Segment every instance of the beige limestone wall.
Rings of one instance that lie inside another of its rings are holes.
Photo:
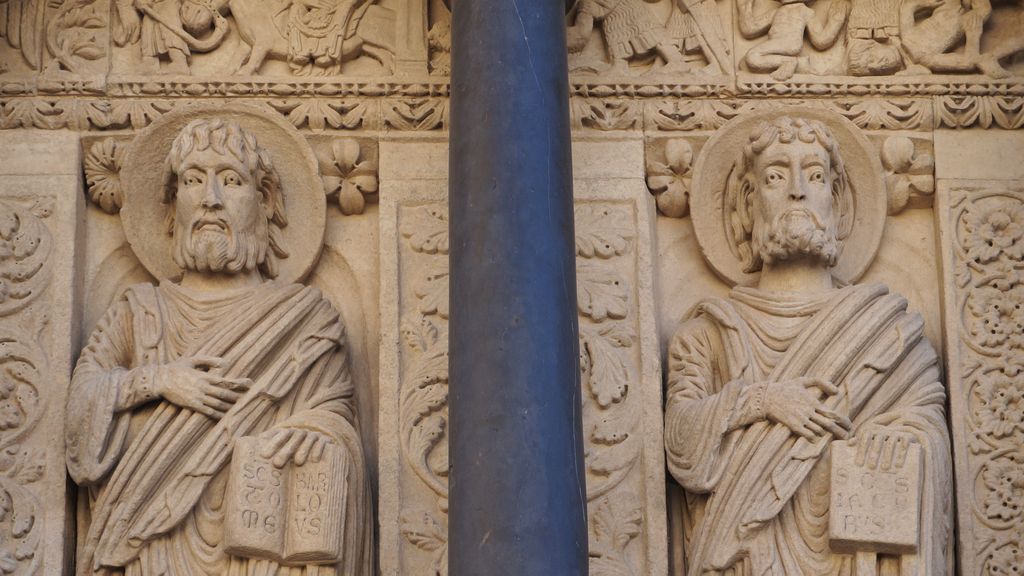
[[[70,371],[79,348],[77,332],[81,317],[81,262],[84,255],[83,204],[78,135],[68,132],[21,131],[0,133],[0,243],[5,251],[0,266],[0,384],[0,499],[2,503],[0,561],[8,573],[60,574],[69,566],[74,554],[74,486],[68,482],[65,468],[63,418]]]
[[[764,0],[624,0],[606,14],[592,14],[600,3],[578,2],[566,12],[577,205],[580,314],[593,576],[684,574],[682,490],[665,468],[663,427],[670,344],[684,317],[703,299],[730,294],[694,231],[693,200],[723,192],[702,185],[698,165],[712,139],[753,115],[799,107],[823,111],[832,127],[849,124],[870,146],[849,161],[878,172],[886,207],[879,246],[858,282],[885,284],[923,318],[923,333],[942,359],[955,482],[956,545],[939,554],[963,576],[1003,575],[1024,564],[1024,437],[1020,325],[1024,200],[1024,9],[1014,2],[924,2],[819,0],[781,4]],[[303,282],[320,289],[346,326],[360,437],[375,508],[373,555],[386,576],[443,576],[446,572],[446,216],[445,212],[451,14],[446,0],[360,0],[352,14],[288,8],[271,21],[256,0],[214,2],[161,1],[163,16],[137,2],[102,0],[0,2],[0,446],[0,572],[70,575],[76,522],[88,505],[64,474],[64,402],[74,362],[105,311],[134,283],[155,282],[126,236],[121,206],[139,191],[121,182],[126,150],[142,131],[198,101],[247,106],[264,118],[291,126],[315,162],[327,205],[322,248]],[[891,558],[881,560],[882,574],[914,573],[910,562],[899,572]],[[292,221],[288,226],[317,236],[312,221]],[[327,42],[310,32],[312,24],[324,26]]]

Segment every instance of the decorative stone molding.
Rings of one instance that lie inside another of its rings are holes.
[[[47,142],[47,154],[33,156],[6,143],[0,145],[10,152],[0,159],[0,536],[0,571],[13,574],[61,573],[68,550],[75,543],[65,530],[75,513],[67,498],[69,491],[63,464],[64,449],[60,441],[77,321],[77,258],[82,254],[78,228],[83,204],[78,174],[80,163],[76,138],[63,135],[55,139],[42,138],[37,134],[20,134],[19,141],[29,147]]]
[[[1024,564],[1024,391],[1022,376],[1024,369],[1024,181],[942,181],[939,191],[940,204],[938,212],[944,273],[946,345],[957,482],[960,569],[964,576],[1012,574]]]
[[[652,209],[640,180],[605,182],[586,179],[576,181],[577,300],[579,316],[585,459],[590,530],[591,574],[664,574],[665,551],[657,536],[663,529],[658,509],[664,505],[658,407],[660,391],[652,304],[647,295],[653,287],[650,274]],[[391,180],[382,195],[381,217],[382,259],[382,333],[381,432],[385,442],[396,444],[396,455],[382,458],[381,567],[385,573],[447,574],[448,455],[447,450],[448,371],[448,224],[443,181],[426,176],[416,181]]]

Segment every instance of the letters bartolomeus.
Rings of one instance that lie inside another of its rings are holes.
[[[728,159],[721,162],[725,195],[707,194],[704,214],[696,206],[693,218],[712,216],[695,224],[703,248],[720,273],[740,283],[759,271],[752,285],[739,285],[725,297],[701,301],[671,340],[668,362],[665,438],[669,471],[684,490],[681,528],[687,575],[770,576],[852,575],[857,557],[834,550],[830,542],[830,457],[839,445],[858,449],[856,462],[866,470],[896,473],[910,454],[921,454],[919,498],[918,543],[911,562],[898,554],[870,556],[870,574],[945,575],[951,522],[949,441],[944,412],[945,394],[934,349],[922,334],[922,317],[906,312],[907,301],[879,284],[848,285],[834,274],[841,258],[870,262],[882,228],[875,222],[875,241],[843,246],[870,218],[884,219],[884,211],[866,214],[877,198],[868,198],[863,180],[855,193],[834,132],[820,119],[772,113],[746,127],[728,149],[742,150],[728,171]],[[714,262],[714,258],[732,258],[732,272]],[[713,197],[722,203],[709,209]]]
[[[291,192],[253,131],[231,118],[205,113],[178,130],[170,149],[148,157],[167,160],[163,201],[141,209],[141,213],[165,212],[170,243],[162,230],[149,230],[147,243],[171,252],[181,274],[180,280],[133,286],[109,308],[88,340],[74,372],[67,413],[67,462],[72,479],[88,490],[88,514],[80,524],[78,574],[175,575],[329,574],[369,576],[371,559],[371,508],[343,327],[336,309],[315,289],[287,281],[282,271],[291,237],[283,233],[288,219],[284,197]],[[227,500],[236,443],[247,437],[257,438],[259,456],[278,469],[273,478],[287,477],[285,468],[317,463],[330,454],[349,462],[343,477],[329,484],[339,494],[317,495],[344,503],[337,536],[342,540],[340,558],[306,564],[259,552],[229,553],[225,544]],[[288,202],[312,202],[300,185]],[[274,150],[294,161],[295,150]]]

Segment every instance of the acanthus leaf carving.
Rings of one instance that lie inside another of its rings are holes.
[[[640,558],[626,550],[646,529],[634,492],[637,466],[643,455],[640,428],[639,396],[634,391],[638,382],[636,301],[625,275],[635,266],[637,234],[630,205],[591,201],[577,203],[575,211],[578,278],[593,280],[596,300],[580,308],[581,365],[587,498],[590,503],[602,498],[618,502],[631,497],[629,510],[615,511],[627,523],[608,528],[616,533],[602,534],[601,556],[592,559],[592,574],[600,574],[601,565],[640,575]],[[399,253],[403,300],[399,313],[401,339],[398,429],[401,443],[402,467],[414,482],[402,484],[403,503],[433,501],[437,509],[429,512],[405,503],[397,527],[403,541],[408,543],[430,574],[444,574],[447,569],[448,454],[447,449],[448,399],[447,290],[448,219],[444,204],[435,203],[400,206],[398,214]]]
[[[575,126],[605,131],[628,130],[637,129],[642,126],[642,104],[629,100],[611,100],[592,98],[574,98],[572,102],[573,122]]]
[[[400,521],[400,530],[409,542],[418,548],[432,554],[432,571],[430,576],[448,576],[448,550],[447,529],[430,512],[422,511],[407,511],[402,514]]]
[[[448,100],[439,98],[411,98],[399,100],[388,100],[384,102],[382,111],[384,125],[390,129],[415,131],[443,129],[447,125],[448,105]]]
[[[4,326],[0,329],[0,571],[7,573],[37,574],[42,562],[42,556],[39,552],[43,529],[42,504],[33,485],[41,480],[45,474],[46,452],[23,444],[38,423],[43,414],[45,403],[40,393],[42,384],[46,381],[47,358],[36,340],[24,336],[36,332],[25,326]],[[46,324],[46,314],[39,318],[20,318],[22,322],[38,323],[40,327]]]
[[[366,127],[369,122],[367,107],[359,101],[329,101],[318,98],[310,99],[282,100],[271,100],[267,104],[275,110],[285,115],[296,128],[308,128],[314,132],[322,132],[328,128],[350,130]]]
[[[626,550],[629,544],[643,532],[643,519],[641,507],[635,494],[629,493],[621,498],[604,497],[595,504],[591,513],[590,576],[633,576],[637,574],[628,561]]]
[[[936,98],[936,127],[965,128],[976,126],[983,128],[997,127],[1007,129],[1016,129],[1024,127],[1024,96],[983,96],[969,95],[967,96],[944,96]]]
[[[577,297],[579,310],[582,314],[599,322],[609,318],[614,319],[621,319],[626,317],[628,309],[629,299],[626,284],[617,271],[601,266],[589,264],[582,264],[577,266]]]
[[[600,258],[604,259],[623,254],[630,248],[634,233],[628,222],[624,220],[618,212],[613,213],[609,208],[597,205],[582,205],[576,209],[576,217],[578,224],[575,237],[576,251],[579,256],[586,258]]]
[[[415,211],[408,226],[402,228],[402,235],[408,239],[413,250],[426,254],[448,254],[449,246],[449,234],[447,212],[442,208],[435,206],[424,206]]]
[[[22,309],[30,303],[44,290],[49,278],[49,268],[45,265],[51,251],[52,237],[48,229],[32,211],[5,201],[0,201],[0,316],[9,315]]]
[[[43,71],[48,74],[55,74],[62,70],[79,74],[84,72],[82,63],[99,60],[106,56],[106,50],[103,46],[107,21],[101,14],[103,3],[98,3],[94,0],[63,0],[57,7],[57,11],[49,19],[46,29],[46,48],[52,59]]]

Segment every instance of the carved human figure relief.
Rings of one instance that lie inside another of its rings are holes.
[[[647,70],[676,74],[689,73],[707,76],[725,74],[730,66],[730,50],[715,0],[673,0],[667,20],[663,17],[646,0],[580,0],[570,14],[572,24],[567,31],[568,48],[572,56],[570,67],[573,71],[608,72],[615,74],[627,74],[631,72],[631,63],[653,56],[660,64]],[[581,54],[591,41],[594,30],[598,30],[604,48],[603,57],[598,59]]]
[[[261,0],[114,0],[115,14],[112,30],[115,44],[120,47],[138,47],[141,69],[131,72],[189,74],[193,54],[211,52],[230,53],[216,59],[224,65],[218,73],[259,74],[267,59],[284,60],[293,75],[338,75],[345,64],[362,56],[375,60],[388,73],[393,67],[394,13],[377,5],[374,0],[276,0],[268,3]],[[242,41],[236,44],[229,35],[236,35]]]
[[[197,106],[166,116],[134,140],[126,154],[122,176],[127,195],[121,213],[132,250],[161,283],[134,285],[112,304],[88,340],[74,372],[68,403],[66,438],[68,471],[83,490],[88,514],[80,518],[78,574],[184,574],[372,574],[372,513],[344,329],[336,309],[315,289],[296,283],[314,262],[323,240],[324,202],[313,156],[294,129],[262,112]]]
[[[831,47],[836,43],[850,11],[850,4],[844,0],[833,0],[821,16],[807,4],[812,0],[785,0],[776,8],[767,10],[762,6],[758,6],[756,0],[738,0],[739,28],[742,35],[748,39],[766,37],[749,49],[744,57],[744,62],[751,71],[770,74],[775,80],[787,80],[801,68],[806,68],[803,56],[805,35],[815,49],[824,50]]]
[[[944,408],[945,396],[936,353],[924,336],[921,316],[907,311],[907,301],[879,284],[853,284],[874,257],[884,224],[886,202],[879,163],[870,144],[851,123],[823,110],[792,109],[739,117],[706,144],[697,165],[691,208],[697,237],[713,269],[736,286],[725,298],[709,298],[698,304],[674,335],[668,353],[665,440],[669,471],[685,492],[678,545],[684,546],[687,574],[780,575],[866,574],[937,575],[946,573],[951,525],[951,460]]]

